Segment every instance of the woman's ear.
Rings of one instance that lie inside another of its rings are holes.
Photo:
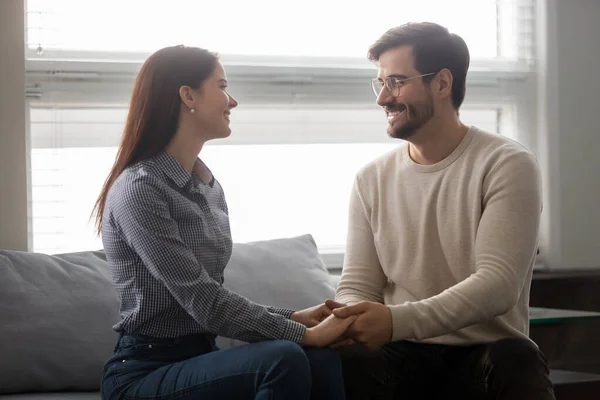
[[[181,86],[179,90],[179,95],[182,102],[186,107],[190,109],[194,109],[195,97],[196,96],[193,90],[193,89],[188,86]]]

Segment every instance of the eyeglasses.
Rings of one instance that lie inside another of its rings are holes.
[[[376,97],[380,97],[379,96],[384,87],[391,93],[393,97],[397,97],[399,94],[400,88],[406,84],[409,80],[434,75],[438,72],[434,72],[411,77],[405,78],[398,77],[394,76],[389,76],[383,81],[378,78],[371,79],[371,86],[374,93]]]

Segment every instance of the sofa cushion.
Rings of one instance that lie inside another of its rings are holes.
[[[313,306],[322,302],[327,298],[335,298],[335,288],[331,278],[320,257],[315,241],[311,235],[303,235],[296,237],[234,244],[232,257],[225,271],[225,277],[224,286],[229,289],[257,303],[297,310]],[[244,342],[227,338],[219,337],[216,342],[221,349],[243,344]]]
[[[51,256],[40,254],[0,250],[0,393],[70,390],[86,391],[99,389],[103,365],[112,353],[116,340],[116,334],[111,328],[119,319],[119,306],[103,251],[85,252]],[[299,237],[235,244],[230,262],[225,270],[225,287],[261,304],[297,309],[309,307],[334,297],[334,285],[322,262],[312,236],[304,235]],[[216,343],[223,348],[244,344],[240,341],[219,337]]]
[[[116,335],[112,328],[119,318],[117,297],[109,273],[103,252],[84,252],[52,256],[41,254],[0,250],[0,382],[0,393],[9,393],[33,391],[76,390],[98,390],[104,364],[114,348]]]

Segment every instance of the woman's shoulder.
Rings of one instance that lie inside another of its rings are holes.
[[[107,203],[108,207],[113,207],[117,204],[121,206],[129,206],[133,203],[146,202],[158,197],[160,197],[160,193],[164,190],[165,183],[158,172],[154,167],[151,162],[140,162],[126,168],[117,178],[111,187],[108,194]]]

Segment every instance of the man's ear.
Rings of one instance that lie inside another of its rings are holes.
[[[446,98],[450,98],[452,95],[452,89],[453,77],[451,72],[447,69],[443,69],[439,71],[432,83],[434,85],[434,89],[438,97],[445,99]]]
[[[194,108],[195,98],[196,95],[192,88],[188,86],[181,86],[179,90],[179,95],[182,102],[186,107],[190,109]]]

